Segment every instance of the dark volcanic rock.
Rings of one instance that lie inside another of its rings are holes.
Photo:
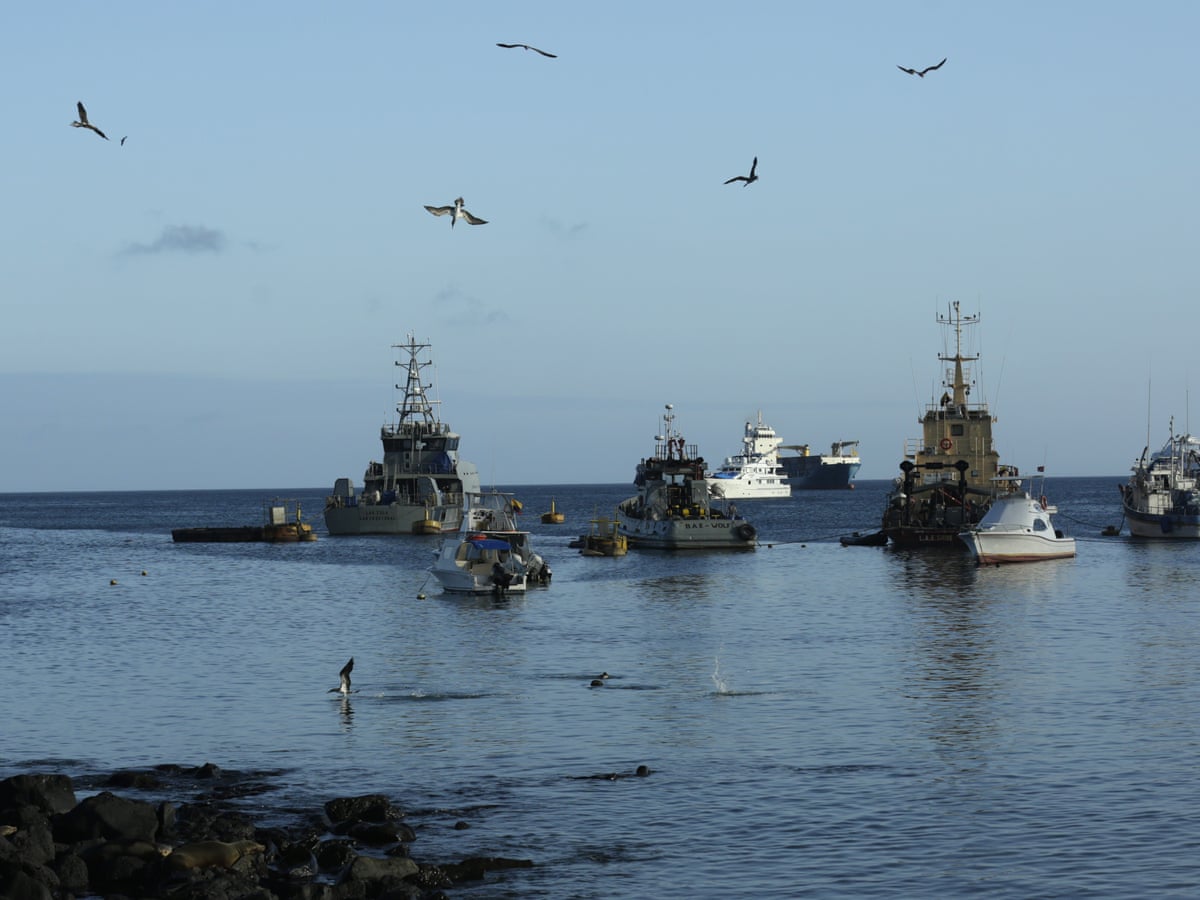
[[[154,842],[158,828],[158,817],[154,807],[148,803],[123,798],[106,791],[82,801],[72,809],[58,817],[55,828],[55,837],[62,842],[71,843],[96,838],[125,841]]]
[[[55,774],[26,774],[11,777],[0,781],[0,810],[15,806],[30,805],[49,813],[63,813],[73,808],[77,802],[71,780],[68,776]]]
[[[262,782],[241,773],[225,773],[208,764],[197,771],[157,767],[151,772],[118,773],[107,782],[143,790],[163,781],[162,790],[180,790],[187,801],[179,805],[159,799],[153,803],[125,798],[106,791],[76,802],[72,781],[65,776],[27,775],[0,781],[0,900],[71,900],[90,896],[116,900],[434,900],[445,897],[440,890],[462,881],[483,879],[489,870],[533,865],[531,861],[482,856],[446,866],[419,865],[407,853],[417,834],[401,820],[404,813],[385,796],[376,794],[330,800],[322,813],[286,810],[297,818],[293,825],[258,828],[238,804],[222,797],[245,797],[247,785],[257,792]],[[209,790],[218,781],[222,791]],[[330,830],[345,837],[330,837]]]
[[[362,822],[385,822],[402,818],[403,812],[393,806],[389,799],[380,793],[355,797],[334,799],[325,803],[325,811],[330,821],[336,825],[345,823]]]

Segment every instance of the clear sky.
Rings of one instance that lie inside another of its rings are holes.
[[[974,395],[991,403],[1002,460],[1063,475],[1123,475],[1145,444],[1165,441],[1171,415],[1184,428],[1200,323],[1200,115],[1196,51],[1200,4],[1181,2],[794,2],[28,3],[6,9],[0,42],[4,140],[0,210],[0,491],[331,486],[337,476],[360,477],[397,402],[393,346],[411,332],[432,344],[443,414],[486,481],[499,484],[625,482],[652,446],[664,402],[674,403],[679,427],[712,463],[739,449],[743,423],[757,412],[791,444],[860,439],[861,478],[892,477],[924,406],[941,394],[943,335],[934,318],[954,300],[983,317],[971,349],[983,354]],[[486,226],[451,225],[422,209],[461,197]],[[79,100],[110,140],[71,126]],[[758,157],[757,183],[723,185]],[[527,42],[559,56],[497,48],[496,42]],[[949,61],[922,79],[897,70],[934,64]]]

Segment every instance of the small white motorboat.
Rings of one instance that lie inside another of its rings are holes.
[[[975,526],[959,534],[979,564],[984,565],[1074,557],[1076,553],[1076,542],[1054,526],[1051,516],[1058,509],[1048,503],[1044,494],[1034,497],[1028,492],[1019,490],[1009,493],[1001,493],[994,501],[986,514]]]
[[[512,495],[495,491],[468,493],[464,518],[465,534],[447,537],[437,551],[430,571],[446,592],[470,594],[524,592],[529,584],[548,584],[551,577],[549,566],[530,546],[530,533],[517,528],[515,516],[521,505]]]

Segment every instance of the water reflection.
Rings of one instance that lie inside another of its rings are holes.
[[[914,701],[918,731],[944,752],[962,759],[977,758],[978,749],[990,743],[998,726],[995,700],[998,693],[996,647],[987,593],[976,590],[978,572],[968,554],[937,553],[917,554],[895,554],[891,573],[903,599],[901,626],[906,630],[901,647],[905,695]]]

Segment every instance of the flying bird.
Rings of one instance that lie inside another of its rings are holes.
[[[120,145],[123,146],[127,138],[127,136],[123,136],[120,140]]]
[[[744,187],[757,180],[758,176],[756,175],[757,157],[754,157],[749,176],[736,176],[725,181],[724,184],[729,184],[736,181],[744,181]]]
[[[339,687],[330,689],[326,692],[340,692],[344,697],[351,693],[357,691],[351,691],[351,679],[350,675],[354,665],[354,660],[352,656],[345,666],[339,671],[340,683]]]
[[[77,102],[77,107],[79,120],[71,123],[73,127],[90,129],[106,140],[108,140],[107,136],[98,128],[89,122],[86,110],[82,102]]]
[[[945,57],[942,61],[935,65],[929,66],[921,70],[917,70],[912,68],[907,68],[903,66],[896,66],[903,72],[923,78],[927,72],[933,71],[938,69],[947,61]]]
[[[469,224],[476,225],[487,224],[487,221],[473,215],[463,207],[464,199],[459,196],[453,206],[445,206],[437,207],[425,205],[425,209],[435,216],[450,215],[452,229],[458,219],[465,219]]]
[[[557,58],[556,54],[550,53],[531,46],[526,44],[513,44],[497,43],[496,46],[504,48],[522,48],[526,50],[531,50],[546,57],[553,58]]]

